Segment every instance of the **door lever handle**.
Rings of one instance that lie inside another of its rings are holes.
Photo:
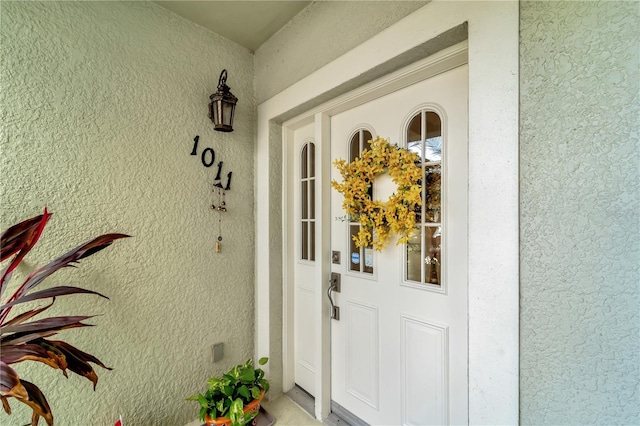
[[[332,296],[333,291],[339,292],[339,286],[340,282],[339,278],[339,274],[332,273],[332,277],[329,281],[330,285],[327,291],[327,296],[329,300],[331,307],[331,318],[339,321],[340,317],[339,312],[340,314],[340,308],[337,306],[335,306]],[[337,275],[337,278],[333,275]]]

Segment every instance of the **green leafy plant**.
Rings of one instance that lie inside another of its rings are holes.
[[[244,406],[259,398],[269,390],[269,383],[264,377],[264,371],[260,368],[254,368],[253,360],[249,359],[246,363],[237,365],[221,376],[208,379],[208,390],[203,394],[192,395],[188,400],[197,401],[200,405],[200,418],[203,422],[207,416],[211,419],[215,419],[219,417],[226,417],[230,419],[233,426],[243,426],[255,418],[257,411],[244,413]],[[265,356],[258,361],[260,366],[264,365],[269,361]]]
[[[90,256],[107,247],[114,241],[129,236],[122,234],[105,234],[83,244],[32,272],[7,300],[2,302],[4,293],[7,288],[12,274],[39,239],[51,215],[45,208],[43,214],[21,222],[5,230],[0,237],[0,262],[14,256],[2,273],[0,280],[0,399],[6,414],[12,414],[8,399],[12,397],[29,406],[33,411],[31,425],[37,426],[40,418],[44,418],[48,425],[52,426],[54,421],[50,407],[44,395],[37,386],[21,378],[10,365],[27,360],[41,362],[55,369],[60,369],[67,378],[67,370],[85,377],[92,382],[95,389],[99,377],[89,362],[111,371],[99,359],[63,341],[51,340],[47,338],[67,329],[91,326],[83,322],[93,316],[60,316],[28,321],[52,307],[57,297],[75,294],[91,294],[106,298],[108,297],[94,291],[70,286],[57,286],[35,292],[30,292],[44,280],[60,269],[67,267],[74,267],[80,260]],[[50,303],[44,306],[28,310],[9,318],[12,308],[23,303],[43,300],[51,299]]]

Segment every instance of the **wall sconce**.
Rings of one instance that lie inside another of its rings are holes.
[[[225,132],[229,132],[233,131],[233,122],[236,104],[239,99],[230,92],[230,88],[226,84],[227,72],[224,68],[219,77],[218,91],[210,96],[211,101],[209,104],[209,118],[213,121],[215,130]]]

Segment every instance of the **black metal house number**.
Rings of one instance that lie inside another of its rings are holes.
[[[202,151],[201,156],[201,161],[204,167],[210,168],[215,162],[216,157],[215,152],[212,148],[208,147]],[[219,160],[217,173],[215,178],[215,182],[217,182],[213,185],[222,188],[225,190],[230,190],[230,186],[232,174],[230,171],[227,175],[227,181],[226,186],[223,186],[221,182],[221,177],[223,162]],[[199,136],[195,136],[194,141],[193,148],[190,155],[197,156]]]

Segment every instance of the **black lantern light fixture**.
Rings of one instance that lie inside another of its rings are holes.
[[[211,101],[209,104],[209,118],[213,121],[215,130],[225,132],[229,132],[233,131],[233,122],[236,104],[239,99],[230,92],[230,88],[226,84],[227,74],[227,70],[224,68],[220,75],[217,92],[210,96]]]

